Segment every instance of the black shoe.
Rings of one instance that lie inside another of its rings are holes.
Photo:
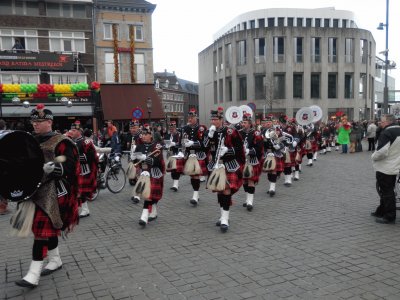
[[[294,178],[293,180],[295,181],[298,181],[299,179],[295,177]]]
[[[220,226],[221,224],[221,220],[219,220],[216,222],[216,226]]]
[[[157,219],[158,216],[154,216],[156,217],[150,217],[148,218],[148,222],[150,222]]]
[[[129,184],[132,186],[134,186],[136,182],[136,180],[134,179],[129,179]]]
[[[139,225],[143,227],[147,226],[146,225],[146,222],[141,219],[139,221]]]
[[[247,203],[243,203],[243,207],[247,207]]]
[[[193,206],[197,206],[198,203],[198,199],[197,202],[195,199],[191,199],[190,202]]]
[[[248,211],[252,211],[253,207],[252,205],[247,205],[247,209]]]
[[[377,217],[375,221],[377,222],[375,223],[386,224],[395,224],[395,219],[388,219],[384,217]]]
[[[369,214],[373,217],[381,218],[384,216],[380,214],[379,214],[375,211],[373,212],[372,212]]]
[[[174,187],[169,188],[173,191],[176,192],[178,191],[178,188],[173,186]]]
[[[21,287],[23,287],[34,288],[38,286],[36,285],[35,285],[23,279],[16,281],[15,284]]]
[[[220,227],[221,232],[226,233],[224,232],[228,232],[227,231],[229,227],[229,226],[225,224],[221,224]]]
[[[61,269],[62,268],[62,264],[61,266],[53,270],[47,269],[43,269],[42,273],[41,271],[41,276],[46,276],[51,274],[56,271]]]
[[[140,199],[140,198],[135,197],[131,197],[132,202],[135,204],[139,203]]]
[[[272,198],[275,194],[275,191],[271,190],[273,191],[269,191],[270,198],[271,196]]]

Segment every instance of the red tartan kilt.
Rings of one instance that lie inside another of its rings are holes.
[[[301,151],[298,151],[300,159],[298,160],[296,160],[296,165],[299,164],[303,163],[302,162],[303,155],[306,153],[303,153],[303,150],[299,150]]]
[[[296,158],[296,151],[292,151],[294,152],[289,152],[290,156],[290,163],[286,163],[284,157],[283,159],[284,163],[284,167],[291,167],[296,165],[295,156]]]
[[[207,166],[206,159],[202,160],[198,160],[202,173],[201,175],[200,173],[200,176],[204,176],[208,175],[208,171]],[[186,163],[186,160],[183,161]]]
[[[79,190],[81,195],[84,195],[90,198],[91,198],[93,192],[96,190],[97,186],[97,176],[96,172],[91,172],[91,173],[84,176],[79,176],[81,177],[79,181],[80,185]]]
[[[319,147],[317,141],[313,141],[311,142],[312,146],[312,152],[314,152],[318,151]]]
[[[171,172],[173,171],[177,173],[183,173],[185,163],[185,159],[181,158],[183,159],[176,159],[176,169],[174,170],[168,170],[165,172]]]
[[[262,164],[260,163],[256,165],[253,165],[253,176],[250,178],[244,178],[245,181],[255,181],[253,182],[258,183],[262,168]]]
[[[163,185],[164,181],[163,177],[157,179],[151,177],[150,180],[151,184],[150,191],[150,200],[158,201],[162,198],[163,192]]]
[[[284,157],[276,157],[276,166],[274,171],[277,172],[283,172],[284,168]]]
[[[230,189],[231,189],[231,193],[232,195],[238,191],[241,187],[243,183],[243,180],[241,175],[242,169],[243,168],[239,168],[236,172],[226,172],[227,181]]]

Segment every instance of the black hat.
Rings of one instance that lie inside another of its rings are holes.
[[[151,130],[144,127],[143,129],[142,127],[141,133],[144,134],[152,134]]]
[[[252,115],[249,113],[244,113],[242,119],[242,121],[247,121],[251,122],[252,120]]]
[[[85,130],[84,128],[83,135],[86,137],[91,137],[93,134],[92,130],[88,128],[86,128]]]
[[[136,126],[140,126],[139,120],[132,120],[131,122],[130,120],[129,126],[132,127]]]
[[[169,127],[176,127],[176,121],[170,121]]]
[[[273,115],[266,115],[262,120],[262,122],[272,122],[273,120]]]
[[[30,115],[31,119],[31,121],[36,121],[53,120],[53,113],[48,109],[46,109],[44,104],[38,104],[35,109],[32,110]]]
[[[195,109],[193,108],[191,108],[188,113],[188,116],[191,117],[197,117],[197,114]]]
[[[224,108],[220,107],[219,106],[217,110],[211,110],[210,113],[210,119],[212,118],[216,118],[220,119],[223,118],[223,109]]]
[[[75,122],[71,124],[71,129],[73,129],[80,130],[81,128],[81,124],[79,120],[76,120]]]

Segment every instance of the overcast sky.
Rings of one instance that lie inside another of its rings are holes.
[[[378,53],[385,50],[385,30],[380,31],[376,29],[380,22],[386,23],[386,0],[304,0],[300,1],[287,0],[181,0],[146,0],[157,5],[153,17],[154,72],[160,72],[166,69],[170,72],[174,71],[179,78],[198,82],[198,53],[213,43],[213,36],[218,30],[240,14],[254,10],[270,8],[311,8],[334,7],[339,10],[348,10],[354,12],[358,27],[371,31],[377,44],[376,49]],[[389,59],[397,63],[398,69],[388,73],[396,78],[396,88],[400,90],[400,4],[400,0],[390,0],[389,27]]]

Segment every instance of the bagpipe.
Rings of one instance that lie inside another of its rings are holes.
[[[133,136],[131,142],[130,155],[130,159],[127,170],[126,169],[126,174],[131,185],[132,185],[134,179],[135,181],[136,175],[136,169],[134,166],[133,160],[135,151],[136,149],[136,142],[134,137]]]
[[[172,132],[169,140],[164,140],[165,147],[167,148],[167,156],[166,171],[169,172],[170,172],[177,169],[177,159],[184,159],[184,156],[180,149],[177,155],[173,155],[172,151],[169,149],[172,147],[171,144],[173,141],[173,137]]]
[[[226,172],[224,164],[220,161],[221,157],[221,149],[224,145],[225,138],[223,136],[219,141],[217,151],[216,150],[215,162],[214,167],[207,182],[207,188],[213,191],[221,192],[225,190],[227,178],[226,176]]]
[[[151,194],[151,189],[150,172],[147,170],[142,170],[142,171],[133,189],[133,196],[137,196],[142,197],[145,199],[149,199],[149,198]],[[137,176],[136,171],[136,169],[139,165],[140,164],[144,162],[146,158],[151,157],[155,157],[155,156],[160,154],[162,147],[163,146],[157,145],[155,150],[148,154],[145,159],[142,159],[132,165],[135,171],[135,177]],[[142,155],[142,153],[136,152],[135,151],[135,156]]]

